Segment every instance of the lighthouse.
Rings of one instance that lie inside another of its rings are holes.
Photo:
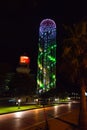
[[[20,73],[25,74],[29,74],[30,70],[29,66],[30,64],[30,58],[26,55],[21,55],[19,59],[19,65],[16,69],[17,72]]]

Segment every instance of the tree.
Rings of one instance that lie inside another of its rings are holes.
[[[35,77],[30,74],[28,76],[27,74],[23,74],[15,73],[15,75],[10,82],[9,87],[10,85],[10,93],[14,96],[28,96],[26,95],[32,96],[36,94],[36,83],[34,78]]]
[[[87,128],[87,116],[86,99],[85,92],[87,87],[86,86],[87,82],[86,84],[87,74],[87,34],[86,27],[87,23],[84,21],[80,22],[82,23],[75,24],[71,26],[68,26],[64,25],[64,29],[69,32],[65,34],[67,35],[68,33],[68,35],[63,41],[62,45],[62,49],[63,49],[61,58],[60,73],[63,73],[61,74],[65,75],[65,79],[72,82],[73,83],[75,83],[79,85],[81,89],[80,88],[81,92],[81,100],[80,105],[81,103],[80,115],[79,122],[80,130],[86,130]]]

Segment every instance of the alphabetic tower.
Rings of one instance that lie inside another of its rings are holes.
[[[38,63],[37,76],[37,88],[38,94],[40,94],[50,90],[52,88],[56,87],[56,26],[55,22],[51,19],[45,19],[40,23],[39,32],[39,37],[38,52],[38,58],[37,65]]]

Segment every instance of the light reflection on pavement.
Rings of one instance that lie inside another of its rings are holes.
[[[0,116],[0,130],[25,130],[25,128],[27,128],[28,126],[28,128],[33,126],[34,125],[38,123],[40,123],[45,121],[44,114],[44,110],[42,107],[41,109],[37,109],[25,111],[17,112],[9,114],[1,115]],[[64,113],[71,111],[72,109],[76,109],[78,106],[78,104],[74,103],[75,104],[70,103],[72,104],[62,104],[57,106],[51,107],[49,107],[45,108],[46,116],[47,119],[51,118],[56,117]]]

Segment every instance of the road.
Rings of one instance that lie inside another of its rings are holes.
[[[28,127],[28,129],[35,125],[45,121],[45,119],[46,117],[48,121],[49,118],[52,118],[60,116],[63,114],[65,114],[79,107],[79,104],[77,103],[71,103],[67,104],[63,104],[56,106],[49,107],[45,107],[45,109],[44,108],[36,109],[25,111],[18,112],[2,115],[0,115],[0,130],[27,130]],[[45,114],[44,111],[44,109],[45,110]]]

